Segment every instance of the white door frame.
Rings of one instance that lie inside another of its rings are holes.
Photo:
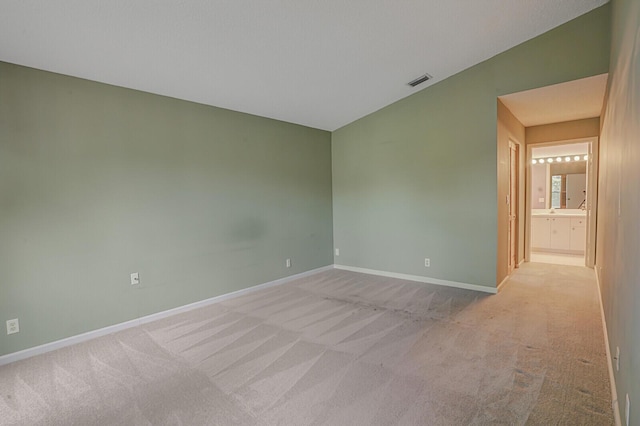
[[[527,144],[526,163],[526,179],[525,210],[525,261],[529,263],[531,254],[531,205],[530,194],[532,193],[531,182],[531,172],[532,148],[572,144],[589,142],[589,155],[587,165],[587,199],[586,203],[587,225],[587,240],[585,250],[585,266],[593,268],[595,263],[596,237],[597,204],[598,190],[598,150],[599,137],[590,137],[531,144]]]

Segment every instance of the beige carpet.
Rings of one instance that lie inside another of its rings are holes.
[[[334,270],[193,311],[0,368],[0,423],[14,425],[519,425],[613,425],[604,342],[593,272],[583,267],[525,264],[499,295],[492,296],[474,292]]]

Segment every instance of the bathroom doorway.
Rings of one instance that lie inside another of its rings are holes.
[[[525,254],[527,261],[582,266],[592,266],[595,252],[594,233],[595,229],[596,185],[595,178],[597,171],[597,137],[583,140],[559,141],[529,146],[527,155],[528,167],[527,232],[529,236]]]

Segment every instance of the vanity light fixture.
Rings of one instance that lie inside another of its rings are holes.
[[[579,155],[577,155],[572,158],[571,156],[551,158],[542,158],[532,159],[532,164],[540,164],[557,162],[558,163],[576,161],[586,160],[588,159],[588,155],[584,155],[583,157]]]

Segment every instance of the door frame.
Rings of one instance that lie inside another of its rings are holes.
[[[584,138],[561,140],[543,143],[529,144],[526,145],[526,167],[525,202],[525,261],[529,263],[531,254],[531,222],[532,222],[530,193],[532,193],[531,182],[531,171],[532,149],[536,147],[541,147],[573,144],[578,143],[589,143],[589,154],[587,166],[587,200],[586,204],[587,224],[587,234],[585,252],[585,266],[593,268],[595,264],[597,228],[596,230],[598,189],[599,137],[588,137]]]
[[[509,140],[509,206],[508,234],[507,263],[507,275],[511,275],[514,269],[519,267],[519,262],[518,260],[520,235],[519,228],[519,223],[520,217],[519,213],[520,199],[520,193],[519,189],[520,183],[520,144],[510,139]],[[511,168],[512,151],[515,158],[515,167]],[[515,173],[515,187],[512,187],[512,178]],[[512,211],[515,211],[514,217],[512,218]]]

